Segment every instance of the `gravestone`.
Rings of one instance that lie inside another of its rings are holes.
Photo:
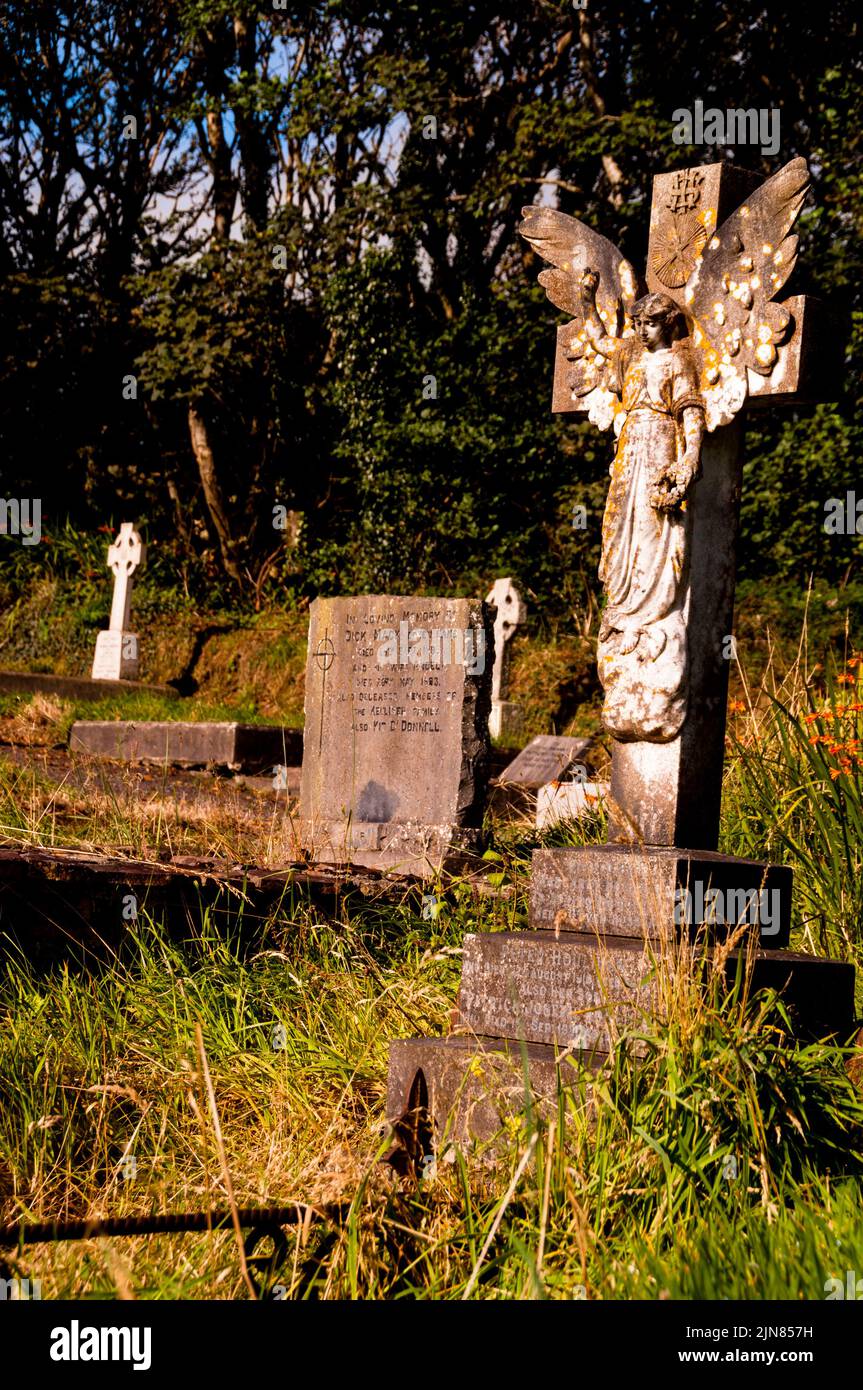
[[[491,707],[489,730],[491,738],[509,739],[517,735],[522,726],[523,714],[521,707],[507,698],[509,685],[509,644],[517,629],[526,619],[526,607],[511,578],[501,578],[496,580],[485,601],[496,609],[494,622],[494,662],[492,674]]]
[[[571,775],[580,780],[587,780],[587,770],[585,762],[591,740],[552,735],[537,735],[519,752],[492,784],[491,806],[494,811],[525,815],[533,819],[536,813],[538,792],[541,787]]]
[[[385,595],[316,599],[311,606],[305,701],[305,722],[298,834],[301,850],[315,862],[352,863],[426,878],[455,863],[480,846],[489,749],[488,728],[493,634],[489,609],[479,600]]]
[[[114,589],[108,630],[98,634],[92,670],[92,680],[122,680],[137,681],[139,668],[137,635],[129,631],[133,573],[143,562],[146,549],[132,523],[123,522],[117,537],[108,550],[107,563],[114,576]]]
[[[555,735],[538,735],[517,754],[497,780],[501,783],[534,791],[544,784],[561,779],[576,765],[581,765],[589,746],[589,740]]]
[[[534,852],[529,931],[473,935],[466,938],[455,1036],[425,1048],[419,1039],[392,1044],[388,1107],[393,1120],[420,1106],[438,1143],[452,1111],[457,1141],[488,1137],[501,1113],[497,1093],[510,1095],[522,1062],[519,1043],[530,1045],[526,1066],[536,1095],[549,1095],[549,1070],[573,1052],[599,1066],[619,1033],[653,1010],[659,976],[673,977],[695,932],[707,954],[733,930],[738,950],[718,955],[718,968],[733,973],[742,947],[752,950],[752,986],[778,989],[801,1036],[850,1037],[853,1021],[854,967],[786,950],[792,882],[790,869],[717,853],[742,459],[739,413],[743,407],[812,398],[819,349],[817,305],[801,297],[773,303],[796,262],[797,239],[790,234],[809,185],[805,161],[797,158],[767,180],[723,163],[659,175],[654,181],[646,296],[633,269],[604,237],[552,208],[527,208],[520,232],[553,267],[539,276],[552,301],[572,318],[558,333],[553,410],[585,412],[601,429],[614,426],[617,440],[603,525],[600,577],[607,593],[598,640],[599,675],[605,691],[603,723],[613,742],[608,845]],[[473,1100],[467,1109],[458,1099],[465,1085]]]

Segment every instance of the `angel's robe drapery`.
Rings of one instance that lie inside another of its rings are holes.
[[[609,386],[621,400],[623,422],[611,471],[611,482],[603,520],[600,575],[607,597],[599,638],[598,667],[605,694],[603,724],[619,740],[669,741],[678,733],[686,716],[688,664],[686,629],[688,616],[691,514],[685,506],[666,513],[651,507],[650,494],[664,468],[673,466],[684,453],[683,412],[688,408],[703,409],[696,364],[685,342],[650,353],[631,338],[619,342],[610,363]]]

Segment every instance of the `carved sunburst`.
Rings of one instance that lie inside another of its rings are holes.
[[[655,245],[652,255],[652,269],[662,284],[669,288],[679,288],[685,285],[707,241],[708,234],[697,213],[688,213],[671,219],[656,233]]]

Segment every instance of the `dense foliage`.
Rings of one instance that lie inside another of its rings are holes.
[[[816,574],[847,583],[862,557],[859,538],[824,533],[824,503],[853,485],[862,443],[860,420],[861,61],[855,8],[846,0],[789,12],[744,0],[699,12],[667,1],[593,3],[582,12],[559,0],[381,4],[326,0],[276,10],[243,0],[159,0],[132,8],[112,0],[12,0],[3,8],[0,80],[0,311],[7,329],[0,355],[0,437],[5,495],[41,496],[49,535],[67,519],[87,528],[134,516],[189,568],[192,587],[269,595],[369,588],[475,589],[496,572],[514,573],[543,604],[569,603],[579,574],[594,574],[609,441],[591,427],[548,414],[554,311],[535,282],[536,265],[514,234],[521,205],[543,198],[590,222],[643,262],[652,173],[725,155],[767,174],[798,153],[811,159],[815,195],[802,219],[803,257],[789,292],[817,290],[843,318],[849,347],[833,403],[754,416],[749,427],[742,564],[749,577]],[[672,112],[694,103],[778,108],[782,121],[779,154],[674,145]],[[572,527],[573,504],[588,506],[587,529]]]

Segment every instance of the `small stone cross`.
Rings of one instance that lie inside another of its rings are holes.
[[[109,628],[98,633],[91,678],[97,680],[138,680],[138,637],[129,631],[133,573],[144,561],[145,547],[132,523],[123,522],[117,537],[108,549],[107,564],[114,576],[114,583]]]
[[[494,662],[492,676],[492,705],[489,727],[492,737],[499,737],[505,732],[514,731],[517,720],[515,707],[506,700],[509,658],[508,645],[517,628],[526,619],[526,607],[511,578],[498,578],[486,598],[486,603],[496,606],[497,611],[494,623]]]
[[[114,575],[114,588],[109,625],[110,631],[125,631],[129,628],[132,585],[132,575],[142,562],[145,548],[138,533],[132,523],[123,522],[119,534],[109,548],[107,554],[107,564]]]

